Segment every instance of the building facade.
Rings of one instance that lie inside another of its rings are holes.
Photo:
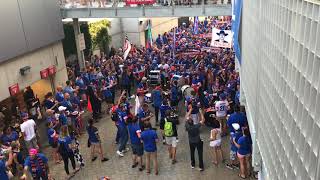
[[[65,84],[67,77],[64,54],[61,41],[64,37],[58,0],[43,1],[39,0],[19,1],[4,0],[5,6],[0,6],[0,22],[1,26],[0,31],[0,107],[6,106],[10,106],[10,96],[14,96],[18,98],[21,106],[24,106],[21,100],[23,89],[30,85],[41,101],[46,93],[54,90],[57,85]]]
[[[246,107],[250,128],[253,135],[253,165],[260,170],[261,179],[280,180],[316,180],[320,179],[319,137],[320,133],[320,36],[320,2],[313,0],[243,0],[241,27],[241,67],[240,71],[241,75],[242,101]]]

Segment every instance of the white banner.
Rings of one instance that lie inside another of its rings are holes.
[[[230,48],[232,47],[232,34],[231,30],[221,30],[214,27],[212,29],[212,37],[211,46],[215,47]]]

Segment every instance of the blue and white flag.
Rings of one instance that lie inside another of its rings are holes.
[[[198,34],[198,30],[199,22],[198,16],[195,16],[194,19],[194,29],[193,30],[194,34]]]

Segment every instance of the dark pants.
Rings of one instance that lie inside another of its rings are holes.
[[[48,175],[47,174],[45,175],[38,176],[34,178],[32,179],[34,180],[48,180]]]
[[[120,135],[119,125],[116,125],[117,129],[116,137],[115,141],[118,143],[119,143]]]
[[[72,166],[73,169],[77,168],[76,167],[76,165],[73,152],[69,152],[66,154],[61,154],[64,164],[65,171],[69,176],[69,168],[68,164],[69,160],[70,159]]]
[[[126,127],[120,126],[119,127],[120,138],[119,141],[120,139],[119,145],[119,149],[118,149],[121,153],[124,149],[125,150],[127,142],[128,142],[128,132]]]
[[[201,141],[197,143],[189,143],[190,147],[191,160],[191,164],[194,168],[195,164],[195,159],[194,152],[195,154],[195,149],[197,149],[199,158],[199,166],[200,168],[204,168],[203,161],[203,141]]]
[[[126,90],[127,94],[127,97],[130,97],[131,95],[131,86],[129,83],[128,85],[124,85],[122,86],[122,90]]]
[[[158,124],[159,121],[159,112],[160,108],[155,106],[154,108],[155,110],[155,119]]]

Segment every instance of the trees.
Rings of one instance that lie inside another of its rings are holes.
[[[92,44],[92,50],[94,50],[98,48],[102,51],[107,55],[108,55],[109,51],[109,45],[111,41],[111,36],[109,35],[108,28],[112,27],[111,26],[111,22],[105,19],[100,21],[89,23],[89,32],[91,36]]]

